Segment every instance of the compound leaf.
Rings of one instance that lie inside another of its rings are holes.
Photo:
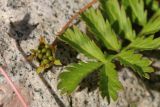
[[[154,15],[153,15],[149,21],[143,28],[139,35],[141,36],[151,34],[153,34],[159,31],[160,29],[160,9],[158,10],[157,11]]]
[[[100,11],[98,10],[96,10],[92,8],[88,10],[81,15],[83,20],[85,21],[87,25],[90,29],[91,32],[98,38],[103,42],[106,47],[107,48],[115,51],[119,51],[121,47],[120,47],[121,45],[119,43],[115,33],[114,32],[111,28],[111,27],[108,21],[107,20],[105,21]]]
[[[124,1],[128,1],[128,2],[133,14],[136,18],[139,24],[140,25],[144,26],[146,24],[147,20],[147,11],[144,10],[144,1],[142,0],[126,0]]]
[[[107,16],[111,25],[113,25],[117,23],[118,23],[119,29],[119,33],[120,31],[119,35],[122,31],[125,35],[125,38],[131,41],[133,41],[135,37],[135,31],[132,30],[132,25],[130,20],[126,15],[125,9],[124,8],[122,4],[121,8],[118,2],[118,0],[100,0],[101,5],[102,3],[102,8],[105,13],[106,15],[107,13]],[[115,32],[117,28],[116,26],[115,30]]]
[[[118,56],[118,58],[121,63],[122,64],[133,69],[133,70],[137,71],[139,75],[145,77],[145,78],[149,78],[148,72],[149,73],[154,71],[152,67],[150,67],[151,62],[152,63],[149,59],[145,58],[143,58],[141,54],[135,54],[133,50],[128,50],[126,51],[122,51]]]
[[[99,60],[103,62],[105,61],[105,56],[104,56],[102,51],[100,49],[94,42],[95,41],[90,40],[90,38],[84,34],[79,31],[78,28],[74,27],[73,30],[68,29],[65,33],[65,34],[60,37],[60,39],[67,43],[78,51],[86,55],[87,56],[98,59]]]
[[[154,12],[158,10],[159,8],[159,1],[155,0],[144,0],[146,7],[154,11]]]
[[[100,84],[99,82],[101,94],[104,99],[105,96],[110,104],[110,99],[113,98],[111,99],[116,100],[118,97],[118,91],[122,89],[123,89],[123,87],[119,80],[118,79],[118,74],[116,70],[115,71],[115,66],[114,64],[110,62],[106,62],[101,69],[100,76]]]
[[[64,93],[71,94],[76,88],[82,80],[83,79],[89,74],[94,71],[94,70],[99,68],[102,64],[103,63],[97,62],[90,62],[84,63],[86,62],[81,62],[77,64],[72,64],[65,69],[63,73],[61,73],[59,77],[60,79],[60,81],[58,85],[58,89],[61,89],[62,93]]]
[[[160,47],[160,37],[155,39],[154,40],[154,36],[150,36],[146,38],[144,37],[137,37],[130,45],[129,44],[130,48],[141,50],[151,50],[156,49]]]

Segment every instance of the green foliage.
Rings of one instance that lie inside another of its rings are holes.
[[[147,20],[147,11],[144,10],[144,1],[142,0],[122,0],[122,1],[126,6],[126,8],[129,7],[131,8],[133,16],[131,17],[134,17],[134,21],[136,21],[137,20],[139,25],[145,26],[144,25],[146,24]]]
[[[159,1],[157,0],[146,0],[144,1],[146,6],[151,9],[151,10],[156,11],[159,9]],[[124,1],[125,1],[126,0],[124,0]]]
[[[137,37],[129,46],[130,48],[138,50],[149,50],[158,49],[160,46],[160,38],[158,38],[154,39],[154,36],[150,36],[146,38],[144,37]]]
[[[118,54],[118,58],[119,60],[122,64],[131,68],[135,71],[137,71],[139,75],[145,77],[145,78],[149,78],[149,77],[148,73],[151,72],[153,72],[153,68],[148,66],[152,63],[151,62],[150,60],[146,58],[142,58],[142,55],[140,54],[135,54],[133,50],[129,50],[127,51],[122,51],[122,52]]]
[[[83,19],[86,23],[90,29],[91,33],[92,31],[94,35],[102,41],[103,41],[104,45],[105,43],[106,48],[113,50],[118,51],[120,50],[121,46],[118,41],[116,35],[112,29],[111,28],[110,24],[109,24],[108,20],[105,21],[100,11],[98,10],[96,10],[92,8],[88,10],[82,15],[82,16]]]
[[[59,77],[61,78],[61,80],[58,85],[58,89],[59,87],[62,91],[63,92],[67,92],[69,94],[75,90],[78,85],[82,80],[83,79],[94,70],[98,68],[103,64],[99,62],[91,62],[83,63],[85,62],[81,62],[77,64],[73,64],[67,67],[63,73],[61,73]],[[80,68],[82,69],[79,69]]]
[[[160,48],[160,37],[153,36],[160,31],[160,12],[158,9],[155,13],[149,20],[147,14],[147,10],[144,9],[144,3],[146,6],[146,0],[100,0],[100,5],[98,9],[91,8],[89,9],[81,15],[82,20],[85,22],[89,30],[93,35],[89,38],[86,34],[82,33],[77,27],[73,27],[73,29],[68,29],[59,39],[63,41],[71,46],[79,52],[94,60],[86,63],[82,62],[76,64],[72,64],[67,67],[59,76],[60,80],[58,85],[58,89],[61,89],[62,93],[70,94],[75,91],[78,86],[82,80],[95,70],[98,70],[99,76],[99,87],[101,94],[103,98],[107,98],[107,99],[110,104],[111,99],[116,100],[118,97],[118,91],[124,88],[118,79],[118,74],[116,70],[115,61],[119,61],[121,65],[131,68],[134,71],[138,73],[140,77],[144,77],[149,79],[149,73],[154,71],[151,66],[152,60],[148,59],[149,58],[143,56],[142,51],[150,50],[154,50]],[[142,27],[142,29],[133,29],[137,27],[132,27],[133,23]],[[127,8],[130,8],[129,15],[127,12]],[[96,44],[103,44],[104,45],[98,45]],[[132,17],[128,16],[131,15]]]
[[[61,35],[61,40],[62,40],[68,43],[69,44],[79,52],[85,54],[85,55],[93,58],[97,58],[99,60],[103,62],[105,61],[105,57],[102,52],[97,46],[94,42],[95,41],[90,40],[89,37],[84,34],[81,33],[78,29],[79,28],[74,27],[73,30],[68,29],[64,35],[62,37]]]
[[[143,28],[139,35],[141,36],[151,34],[153,34],[159,31],[160,29],[160,10],[157,10],[156,12],[151,18],[148,22]]]
[[[135,32],[132,28],[132,26],[130,20],[126,15],[126,13],[124,7],[125,6],[121,6],[121,8],[118,3],[118,0],[100,0],[101,5],[102,3],[103,10],[107,16],[109,20],[109,21],[113,26],[117,26],[115,28],[115,32],[119,27],[119,33],[117,34],[124,33],[125,38],[131,41],[134,40],[135,36]],[[118,22],[118,26],[117,24]]]
[[[107,61],[102,68],[100,72],[100,80],[99,84],[101,93],[103,98],[107,96],[108,101],[110,104],[110,98],[111,96],[113,100],[116,100],[118,96],[118,95],[117,91],[122,89],[123,88],[120,82],[119,80],[118,82],[118,75],[116,70],[115,69],[115,65],[112,63]]]

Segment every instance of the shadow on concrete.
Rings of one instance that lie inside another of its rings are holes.
[[[34,29],[38,26],[38,22],[37,24],[29,24],[30,16],[30,14],[26,14],[22,20],[14,22],[10,22],[10,28],[8,33],[10,37],[14,39],[16,43],[16,45],[18,49],[21,53],[25,59],[33,68],[37,68],[37,66],[31,62],[27,60],[27,56],[23,49],[22,49],[20,45],[21,43],[21,41],[29,39],[34,39],[30,37],[30,35]],[[60,107],[65,107],[65,105],[61,99],[60,99],[56,93],[51,87],[51,86],[43,76],[45,72],[41,74],[39,74],[39,76],[40,78],[47,88],[48,90],[55,99],[55,100],[59,106]]]

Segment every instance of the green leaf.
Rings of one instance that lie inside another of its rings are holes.
[[[122,0],[120,1],[122,5],[123,5],[125,9],[128,9],[129,5],[129,0]]]
[[[76,88],[83,79],[92,72],[97,69],[103,64],[99,62],[89,62],[87,63],[81,62],[77,64],[72,64],[65,69],[63,73],[61,73],[59,77],[60,79],[60,81],[58,85],[58,89],[61,89],[62,90],[62,94],[63,93],[71,94]]]
[[[120,31],[119,35],[122,31],[125,35],[125,38],[131,41],[133,41],[135,37],[135,31],[132,30],[132,25],[129,18],[126,15],[125,10],[122,4],[121,8],[118,2],[118,0],[100,0],[100,2],[102,6],[103,10],[107,16],[111,25],[117,24],[117,23],[119,24],[115,26],[119,26],[119,33]],[[115,32],[117,28],[118,27],[116,27]]]
[[[128,46],[131,48],[141,50],[151,50],[156,49],[160,47],[160,37],[155,39],[154,40],[154,36],[150,36],[146,38],[144,37],[138,37]]]
[[[159,1],[155,0],[153,0],[152,3],[152,7],[151,7],[153,11],[157,11],[159,8]]]
[[[122,51],[118,56],[118,58],[121,63],[122,64],[128,67],[130,67],[134,70],[138,72],[139,75],[145,77],[145,78],[149,78],[148,72],[149,73],[154,71],[152,67],[150,67],[151,62],[152,63],[149,59],[145,58],[143,58],[141,54],[135,54],[133,50],[129,50],[127,51]]]
[[[124,1],[128,1],[130,7],[132,11],[132,12],[136,18],[139,24],[140,25],[144,26],[146,24],[147,20],[147,11],[144,10],[144,1],[142,0],[126,0]]]
[[[149,6],[152,2],[152,1],[156,1],[154,0],[144,0],[145,4],[145,5]]]
[[[144,0],[145,4],[147,7],[148,8],[154,10],[152,11],[157,11],[159,8],[159,1],[157,0]]]
[[[106,47],[107,48],[115,51],[119,51],[121,47],[120,47],[121,45],[119,43],[115,33],[114,32],[111,28],[111,27],[108,21],[107,20],[105,21],[100,11],[98,10],[96,10],[92,8],[88,10],[81,15],[83,20],[85,21],[87,25],[90,29],[91,32],[98,38],[103,42]]]
[[[103,62],[105,62],[105,56],[104,56],[102,51],[100,49],[94,42],[95,41],[91,41],[89,37],[84,34],[81,33],[78,29],[79,28],[74,27],[73,30],[68,29],[65,33],[65,34],[60,37],[60,39],[67,43],[75,49],[81,53],[82,53],[89,57],[95,58]]]
[[[160,8],[151,18],[147,24],[146,24],[142,30],[139,35],[141,36],[151,34],[153,34],[159,31],[160,29]]]
[[[118,91],[122,89],[123,89],[123,87],[119,80],[118,79],[118,74],[116,70],[115,71],[115,66],[114,64],[110,62],[106,62],[104,66],[102,68],[100,74],[100,88],[101,94],[104,99],[105,96],[110,104],[110,99],[113,98],[111,99],[116,100],[118,97]]]

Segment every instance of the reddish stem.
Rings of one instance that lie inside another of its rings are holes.
[[[69,20],[64,26],[60,32],[58,32],[57,37],[61,35],[62,35],[64,31],[68,28],[73,21],[74,20],[82,13],[87,9],[93,5],[93,4],[97,2],[97,0],[92,0],[91,2],[86,5],[72,16]],[[0,72],[6,79],[9,84],[15,92],[19,99],[23,105],[23,107],[28,107],[27,104],[22,96],[16,87],[13,83],[11,79],[3,69],[4,68],[0,67]],[[53,41],[52,45],[55,46],[57,42],[57,38],[56,38],[54,42]]]
[[[0,72],[6,79],[9,84],[16,94],[21,102],[23,106],[24,107],[28,107],[27,104],[22,96],[16,87],[13,83],[11,79],[3,69],[4,68],[0,67]]]
[[[73,15],[69,20],[57,34],[57,36],[55,40],[52,44],[54,47],[57,43],[57,37],[63,34],[64,32],[70,25],[73,21],[74,20],[82,13],[87,9],[91,7],[93,4],[97,2],[97,0],[92,0],[91,2],[86,5]]]

